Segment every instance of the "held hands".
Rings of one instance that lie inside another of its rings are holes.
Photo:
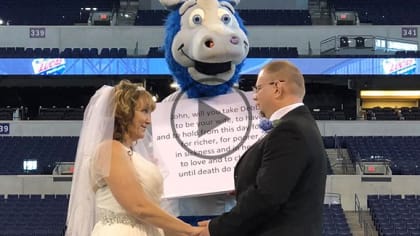
[[[200,236],[202,235],[202,231],[206,229],[206,227],[199,226],[197,227],[193,226],[192,229],[191,233],[187,236]]]
[[[201,228],[202,230],[200,234],[198,235],[201,236],[210,236],[210,233],[208,227],[210,220],[206,220],[208,221],[202,221],[198,222],[198,224]]]
[[[166,230],[164,231],[164,235],[167,236],[209,236],[208,226],[209,220],[208,221],[204,221],[198,222],[198,226],[192,226],[188,224],[184,224],[188,227],[182,232],[178,232]]]
[[[198,226],[189,226],[188,233],[182,233],[182,234],[174,232],[169,231],[165,231],[165,236],[210,236],[209,230],[208,229],[208,225],[210,221],[211,220],[206,220],[208,221],[204,221],[198,222]]]
[[[169,230],[164,231],[164,236],[200,236],[201,232],[206,228],[203,227],[189,226],[188,230],[181,233],[182,232],[168,231]]]

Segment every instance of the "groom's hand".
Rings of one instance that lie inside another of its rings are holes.
[[[198,224],[200,226],[206,226],[207,227],[210,221],[211,220],[207,220],[203,221],[199,221]]]
[[[208,221],[202,221],[198,222],[198,225],[204,228],[203,229],[201,232],[200,236],[210,236],[210,233],[208,227],[210,220],[206,220]]]

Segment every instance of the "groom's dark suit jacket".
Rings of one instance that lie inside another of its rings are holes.
[[[236,165],[234,174],[237,205],[230,211],[210,221],[209,229],[211,236],[317,236],[322,234],[322,216],[327,166],[327,158],[322,139],[316,123],[309,110],[306,106],[299,106],[285,115],[277,126],[272,129],[265,137],[258,141],[246,151]]]

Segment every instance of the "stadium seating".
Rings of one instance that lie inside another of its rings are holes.
[[[98,52],[98,48],[66,48],[61,51],[61,53],[59,48],[34,48],[12,47],[0,47],[0,58],[60,58],[95,58],[99,57],[104,58],[126,58],[128,55],[126,48],[102,48],[99,56]]]
[[[1,235],[14,236],[27,236],[34,235],[53,236],[62,235],[66,219],[68,202],[68,195],[17,195],[0,196],[0,223]]]
[[[420,56],[420,51],[398,51],[395,53],[395,57],[402,58],[419,58]]]
[[[78,137],[32,137],[22,137],[0,136],[0,175],[32,174],[51,174],[56,162],[71,162],[75,160],[76,151],[77,147]],[[37,170],[27,171],[23,170],[23,161],[28,159],[37,160]]]
[[[238,11],[241,17],[246,25],[311,25],[312,23],[311,17],[308,10],[294,10],[272,9],[257,9],[259,10],[251,9],[243,9]]]
[[[352,235],[344,213],[343,209],[340,204],[324,204],[323,219],[323,236],[350,236]],[[180,216],[179,218],[184,221],[188,223],[193,225],[197,225],[197,222],[210,219],[216,216]]]
[[[399,120],[401,119],[400,116],[397,111],[392,108],[388,107],[382,108],[378,107],[374,107],[374,108],[365,110],[367,120]]]
[[[13,114],[16,110],[16,108],[5,107],[1,107],[0,110],[0,120],[13,120]]]
[[[251,47],[247,56],[249,58],[297,58],[298,56],[298,51],[296,47]],[[157,47],[150,47],[148,53],[147,52],[147,57],[152,58],[162,58],[164,57],[164,53],[163,48]]]
[[[367,120],[420,120],[420,112],[419,107],[402,107],[398,108],[384,107],[375,107],[371,108],[365,109],[363,111]]]
[[[328,205],[324,204],[323,219],[324,220],[323,227],[323,235],[326,236],[338,236],[336,235],[345,236],[350,236],[352,235],[346,218],[342,207],[341,204],[332,204]]]
[[[150,47],[148,51],[147,56],[149,58],[162,58],[164,57],[164,53],[163,48],[155,47]]]
[[[296,47],[251,47],[247,56],[249,58],[297,58],[298,56],[298,51]]]
[[[1,235],[20,236],[40,235],[47,236],[53,236],[62,235],[65,225],[69,196],[61,194],[30,195],[24,194],[19,195],[15,194],[0,195],[0,221]],[[350,236],[352,235],[342,208],[340,204],[332,204],[330,205],[324,205],[323,220],[323,235],[326,236]],[[215,216],[179,216],[180,219],[190,224],[197,225],[197,222],[213,218]]]
[[[111,11],[119,8],[120,0],[74,0],[70,1],[58,0],[53,3],[49,0],[40,0],[35,2],[28,0],[15,1],[13,0],[3,0],[0,9],[0,15],[4,21],[5,21],[10,25],[73,25],[77,23],[88,23],[89,11],[83,11],[80,9],[89,8],[95,8],[99,11]]]
[[[163,25],[166,18],[169,12],[165,10],[138,10],[137,13],[134,25],[138,25],[155,26]]]
[[[241,17],[246,25],[311,25],[312,23],[311,17],[308,10],[299,10],[259,9],[258,10],[252,9],[239,9],[238,13]],[[158,26],[163,25],[166,18],[169,12],[165,10],[138,10],[135,22],[135,25]]]
[[[366,137],[344,137],[348,152],[350,157],[354,162],[362,159],[372,161],[376,161],[391,160],[391,166],[390,166],[393,175],[420,175],[420,137],[406,136],[368,136]]]
[[[420,206],[419,208],[420,195],[386,195],[367,195],[367,205],[376,229],[380,236],[395,235],[405,235],[409,236],[420,235]]]
[[[70,137],[54,137],[50,136],[46,137],[20,137],[0,136],[0,175],[31,174],[51,174],[56,162],[73,162],[75,159],[76,150],[77,150],[78,137],[68,136]],[[345,148],[345,144],[342,137],[323,137],[325,148],[335,148],[340,147]],[[23,168],[23,161],[27,159],[38,161],[38,169],[33,171],[25,171]],[[330,163],[328,163],[328,174],[333,174]]]
[[[34,119],[41,120],[82,120],[83,118],[84,110],[84,106],[80,106],[82,107],[76,108],[68,107],[64,108],[50,107],[52,108],[39,107],[38,114],[38,116]]]
[[[356,11],[361,23],[371,23],[375,25],[416,25],[420,24],[420,17],[417,9],[418,1],[414,0],[408,0],[404,1],[404,4],[400,4],[400,2],[393,0],[355,0],[351,1],[341,0],[329,0],[329,4],[331,8],[337,11]]]
[[[306,93],[304,98],[304,102],[310,109],[312,114],[316,120],[356,120],[356,95],[346,88],[348,86],[336,86],[332,87],[327,85],[315,85],[313,86],[306,86]]]

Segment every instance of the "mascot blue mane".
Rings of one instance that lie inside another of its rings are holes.
[[[241,60],[239,64],[236,64],[233,75],[228,79],[224,78],[225,80],[219,79],[216,74],[214,78],[221,83],[215,84],[205,84],[206,79],[200,80],[194,79],[189,72],[187,67],[182,65],[175,60],[173,53],[171,49],[173,46],[175,36],[181,31],[181,15],[179,10],[182,4],[177,4],[168,15],[165,25],[166,34],[165,36],[164,47],[165,57],[170,70],[175,78],[181,89],[181,91],[187,94],[189,98],[210,97],[225,94],[231,91],[231,89],[238,81],[244,61],[248,52],[248,48],[246,48],[246,54]],[[236,12],[232,13],[245,35],[248,34],[242,20]],[[246,47],[248,47],[247,42],[246,40]]]

